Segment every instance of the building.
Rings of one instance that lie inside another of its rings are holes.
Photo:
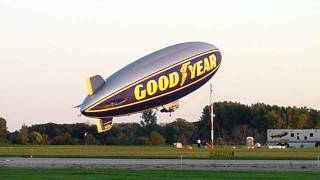
[[[296,147],[300,148],[309,147],[320,147],[320,129],[268,129],[267,132],[267,144],[270,145],[280,145],[290,147]]]

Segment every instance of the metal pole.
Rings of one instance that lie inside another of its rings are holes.
[[[213,122],[214,120],[213,104],[213,95],[212,84],[210,84],[210,100],[211,116],[211,148],[213,148],[214,136]]]

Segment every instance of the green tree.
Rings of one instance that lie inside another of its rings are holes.
[[[139,145],[149,145],[150,143],[148,138],[146,137],[138,137],[137,140],[136,144]]]
[[[314,114],[317,114],[315,115],[314,124],[315,128],[320,128],[320,111]]]
[[[267,121],[269,122],[272,128],[280,129],[285,127],[285,123],[281,118],[281,117],[278,113],[273,110],[269,112],[268,112],[266,116]]]
[[[119,134],[118,132],[116,144],[127,145],[129,144],[129,139],[128,135],[122,132],[120,132]]]
[[[2,145],[6,143],[7,139],[7,130],[6,121],[5,119],[0,117],[0,145]]]
[[[150,134],[150,139],[149,137],[150,141],[150,144],[153,145],[163,145],[165,144],[165,140],[163,136],[158,132],[156,131],[152,131]]]
[[[137,123],[124,123],[126,124],[121,124],[121,131],[125,134],[126,134],[127,137],[126,144],[133,144],[137,143],[137,138],[142,136],[144,135],[143,130],[143,128]]]
[[[254,136],[254,129],[249,126],[250,125],[244,124],[242,125],[236,126],[233,131],[231,135],[231,136],[234,140],[234,143],[239,144],[245,144],[246,137],[251,136],[255,137]]]
[[[20,144],[21,143],[20,140],[20,135],[19,131],[15,131],[13,132],[8,134],[8,142],[12,144]]]
[[[165,131],[166,141],[169,145],[170,144],[177,142],[180,142],[184,144],[187,144],[192,141],[191,138],[194,134],[195,133],[197,128],[196,127],[193,123],[187,122],[186,120],[179,118],[177,118],[176,121],[173,122],[165,126]]]
[[[196,136],[197,140],[199,138],[203,140],[208,139],[210,139],[210,129],[211,121],[210,108],[209,106],[205,106],[203,109],[202,114],[199,121],[196,124],[198,128],[197,137]]]
[[[287,116],[287,128],[292,129],[296,128],[294,121],[294,113],[295,109],[291,107],[288,107],[286,112]]]
[[[86,133],[84,140],[86,145],[96,145],[97,144],[97,140],[96,140],[95,136],[89,133],[87,135]]]
[[[48,143],[48,135],[44,134],[42,134],[43,144],[43,145],[47,145]]]
[[[24,124],[23,124],[20,130],[19,134],[20,144],[25,145],[27,145],[29,143],[28,132],[28,127]]]
[[[55,145],[71,145],[75,144],[75,140],[73,139],[72,138],[70,134],[69,133],[66,133],[59,135],[53,138],[50,144]]]
[[[297,124],[297,128],[304,129],[302,128],[307,128],[309,123],[309,119],[307,115],[305,114],[300,114],[298,117]]]
[[[143,127],[155,125],[157,124],[157,119],[156,112],[152,110],[147,110],[143,112],[141,118],[142,118],[142,122],[141,120],[140,122]]]
[[[141,124],[144,129],[145,136],[146,135],[151,134],[149,133],[153,130],[157,130],[158,129],[157,120],[156,112],[153,110],[148,110],[143,112],[141,117],[142,119],[142,121],[140,121]]]
[[[39,145],[44,144],[44,141],[42,136],[39,132],[33,131],[32,133],[31,131],[30,138],[32,144]]]

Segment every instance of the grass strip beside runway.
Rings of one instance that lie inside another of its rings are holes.
[[[191,179],[320,179],[320,173],[304,172],[265,172],[225,171],[189,171],[177,170],[175,171],[167,170],[115,170],[99,169],[95,170],[91,169],[79,169],[73,168],[75,169],[0,169],[0,179],[4,180],[7,179],[25,179],[23,180],[32,179],[66,179],[70,180],[91,179],[130,179],[134,180],[147,179],[184,179],[182,180]]]
[[[0,157],[38,157],[61,158],[66,157],[70,158],[74,157],[89,158],[153,158],[162,159],[179,158],[183,155],[183,158],[208,159],[210,150],[201,148],[203,149],[194,148],[190,150],[186,149],[176,149],[170,146],[89,146],[81,145],[45,146],[0,146]],[[220,151],[234,151],[234,159],[260,159],[264,160],[281,159],[292,159],[315,160],[320,156],[320,148],[312,148],[298,149],[294,148],[286,149],[269,149],[265,148],[255,149],[248,149],[244,147],[237,147],[236,149],[232,150],[230,146],[225,146],[224,148],[215,148]],[[231,159],[230,157],[226,158],[222,157],[221,159]]]

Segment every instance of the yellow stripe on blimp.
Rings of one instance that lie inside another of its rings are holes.
[[[86,80],[87,85],[88,93],[90,96],[93,95],[92,85],[91,82],[90,78],[87,78],[87,82]]]

